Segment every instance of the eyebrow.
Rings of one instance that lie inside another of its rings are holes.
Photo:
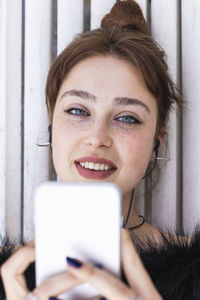
[[[125,97],[118,97],[114,99],[114,102],[119,105],[139,105],[146,109],[147,112],[150,113],[150,110],[148,106],[140,100],[135,98]]]
[[[119,105],[138,105],[143,107],[149,113],[151,113],[149,107],[144,103],[140,100],[135,98],[125,97],[117,97],[115,98],[114,99],[114,104]],[[97,98],[92,94],[86,91],[74,89],[67,91],[62,95],[60,99],[64,98],[64,97],[69,95],[72,96],[76,96],[86,100],[88,100],[92,102],[95,102]]]
[[[74,89],[67,91],[61,96],[61,99],[66,96],[68,95],[73,96],[77,96],[84,99],[89,100],[93,102],[97,101],[96,100],[96,96],[95,96],[90,93],[86,91]]]

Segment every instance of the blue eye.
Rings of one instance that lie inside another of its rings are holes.
[[[116,120],[117,120],[124,123],[133,124],[140,124],[141,122],[139,120],[132,116],[128,115],[124,116],[122,116],[117,118]]]
[[[88,114],[86,111],[79,108],[71,108],[65,111],[66,112],[72,115],[77,116],[87,116]]]

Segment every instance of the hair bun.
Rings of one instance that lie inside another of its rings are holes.
[[[114,5],[109,13],[105,15],[101,22],[101,27],[106,29],[110,29],[114,27],[123,28],[130,30],[136,30],[142,32],[140,33],[148,34],[148,28],[141,9],[139,5],[133,0],[127,0],[123,1],[117,1]]]

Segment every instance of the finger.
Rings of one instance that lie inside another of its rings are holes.
[[[33,262],[35,258],[35,254],[34,249],[35,248],[27,246],[29,247],[23,247],[17,250],[3,265],[1,269],[1,272],[6,276],[8,272],[7,272],[9,269],[9,274],[15,275],[19,275],[23,273],[29,265],[29,264]]]
[[[81,280],[70,273],[67,271],[51,277],[44,281],[36,288],[35,288],[33,292],[35,296],[36,294],[40,300],[47,300],[50,296],[52,299],[57,297],[58,295],[68,291],[77,285],[81,284]]]
[[[1,270],[1,275],[4,286],[5,291],[7,298],[5,299],[16,299],[16,298],[19,294],[22,300],[28,292],[28,289],[26,285],[26,281],[24,276],[23,274],[29,264],[33,262],[35,257],[34,252],[34,248],[30,247],[23,247],[18,250],[2,265]]]
[[[126,275],[127,280],[129,284],[137,294],[139,294],[142,298],[147,299],[161,299],[160,295],[159,294],[154,286],[152,281],[145,268],[133,244],[133,242],[128,231],[124,229],[122,229],[122,263],[123,269]]]
[[[96,268],[92,265],[87,263],[83,263],[77,260],[72,258],[67,258],[68,264],[68,271],[83,282],[87,282],[91,284],[99,293],[103,295],[110,300],[125,300],[130,299],[130,297],[135,295],[133,291],[128,287],[118,278],[101,269]]]

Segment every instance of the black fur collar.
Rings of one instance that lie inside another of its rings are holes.
[[[152,243],[152,238],[147,238],[141,242],[137,237],[133,235],[133,239],[142,260],[154,283],[164,300],[200,300],[200,230],[198,225],[196,228],[191,238],[189,239],[184,236],[178,236],[174,234],[160,232],[161,236],[160,243]]]
[[[134,235],[132,235],[134,243],[135,244],[143,262],[152,279],[152,280],[162,296],[164,300],[200,300],[200,231],[198,226],[190,240],[182,236],[177,236],[169,233],[165,234],[161,233],[161,241],[158,246],[157,242],[152,242],[152,237],[142,241]],[[3,248],[0,254],[0,267],[6,259],[13,253],[14,246],[8,239],[4,239],[3,244]],[[34,263],[26,270],[25,275],[29,289],[32,290],[35,286],[35,278]],[[0,300],[5,300],[3,285],[0,277]]]

